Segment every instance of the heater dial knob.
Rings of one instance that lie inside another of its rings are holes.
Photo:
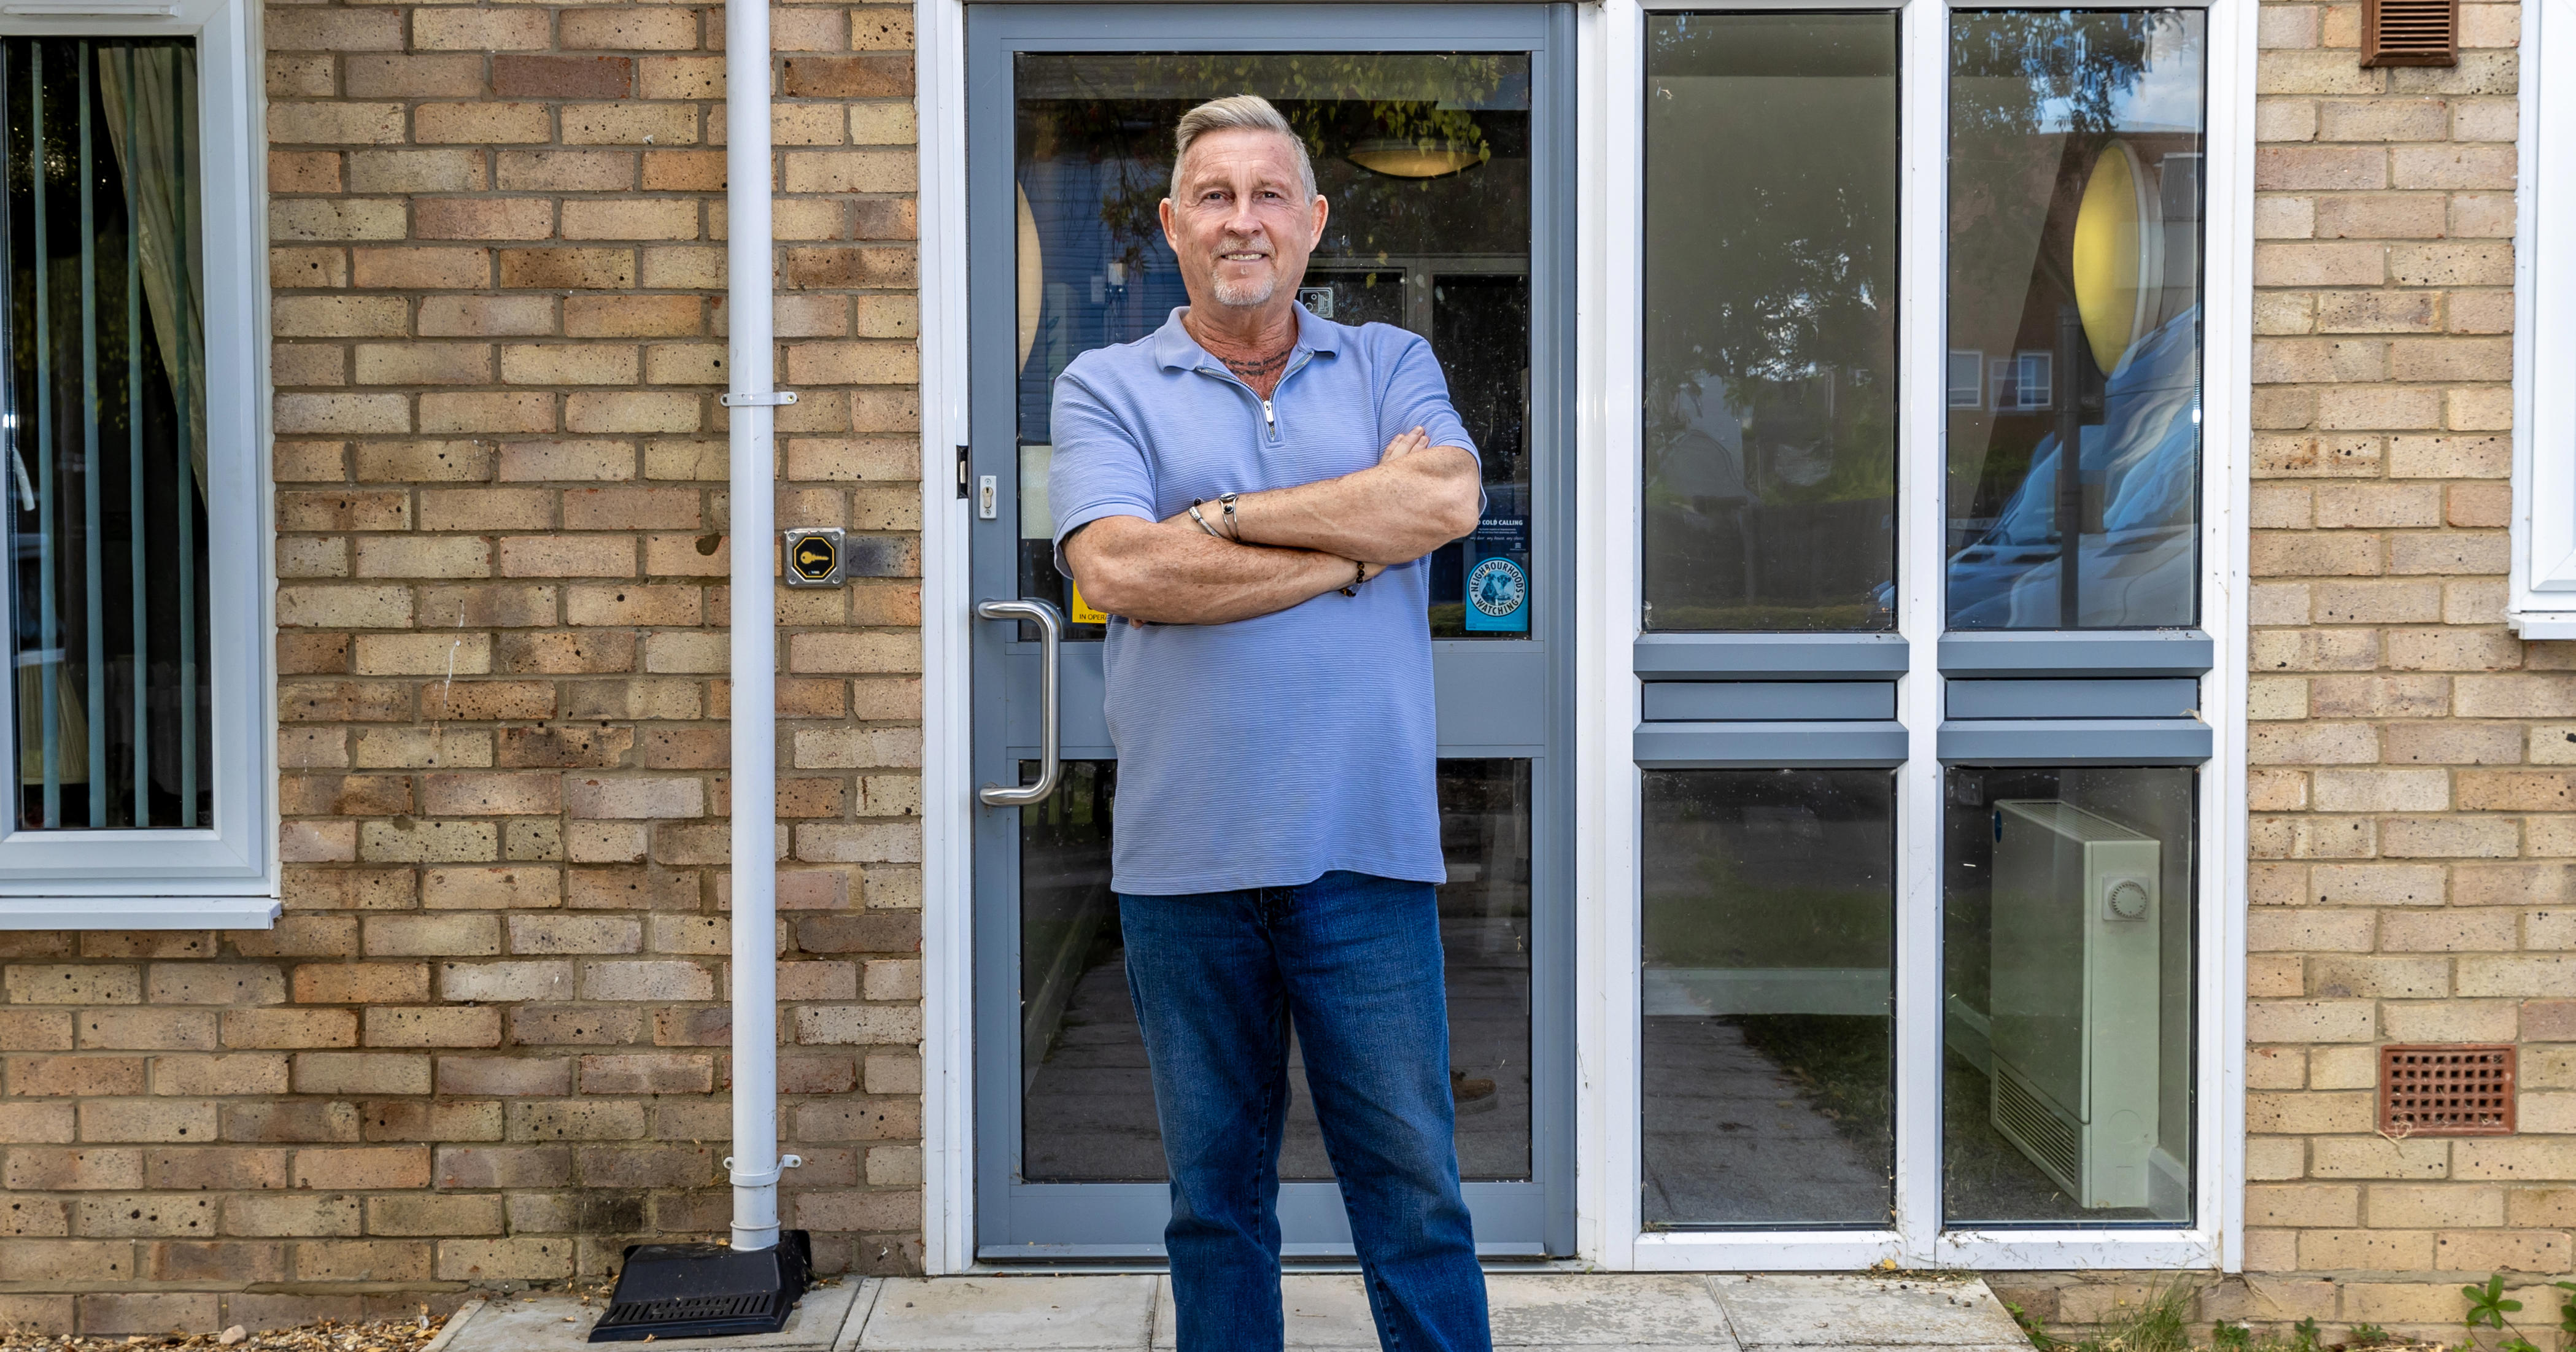
[[[2123,920],[2141,920],[2147,917],[2150,898],[2149,889],[2142,883],[2134,879],[2118,881],[2110,888],[2106,898],[2108,918]]]

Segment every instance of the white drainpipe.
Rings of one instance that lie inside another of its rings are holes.
[[[778,1154],[776,1093],[775,848],[774,414],[776,404],[793,398],[773,392],[770,18],[767,0],[731,0],[726,4],[727,256],[730,486],[731,870],[732,1156],[727,1163],[735,1193],[730,1243],[735,1250],[764,1250],[780,1242],[778,1181],[782,1167],[802,1162]]]

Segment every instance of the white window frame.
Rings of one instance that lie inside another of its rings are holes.
[[[1611,1269],[1676,1271],[1847,1270],[1879,1263],[1980,1269],[2241,1269],[2243,1151],[2244,643],[2249,423],[2254,2],[2181,0],[2208,13],[2200,628],[2214,641],[2215,662],[2200,684],[2213,749],[2199,776],[2193,1219],[2189,1226],[1943,1229],[1940,1214],[1940,896],[1943,550],[1943,483],[1950,358],[1940,294],[1946,276],[1947,24],[1952,10],[2067,6],[1908,0],[1900,8],[1900,276],[1909,279],[1900,307],[1899,622],[1911,663],[1897,690],[1910,758],[1898,772],[1896,1216],[1885,1230],[1644,1231],[1640,1207],[1640,776],[1630,757],[1641,699],[1628,662],[1639,624],[1642,325],[1644,23],[1649,12],[1877,8],[1850,0],[1610,0],[1586,10],[1582,217],[1581,447],[1585,532],[1579,540],[1585,626],[1579,669],[1579,813],[1578,1059],[1587,1069],[1578,1106],[1578,1226],[1586,1257]],[[2078,3],[2077,7],[2148,10],[2165,3]]]
[[[2188,1228],[1942,1231],[1924,1182],[1937,1182],[1940,1121],[1931,1110],[1940,1046],[1937,914],[1919,904],[1901,908],[1898,935],[1900,1197],[1897,1224],[1874,1231],[1642,1232],[1639,1204],[1639,776],[1632,750],[1641,704],[1631,656],[1639,631],[1642,352],[1643,0],[1578,4],[1576,593],[1579,621],[1576,673],[1577,1254],[1605,1270],[1720,1271],[1854,1270],[1882,1261],[1988,1269],[2241,1269],[2244,1090],[2244,672],[2255,0],[2209,2],[2201,627],[2216,643],[2200,701],[2213,730],[2212,758],[2201,768],[2194,1225]],[[964,9],[962,0],[914,0],[921,174],[924,798],[924,1269],[935,1275],[999,1269],[974,1257],[970,725],[966,506],[955,498],[955,448],[967,440],[964,216]],[[1913,739],[1900,797],[1899,864],[1907,895],[1937,895],[1941,700],[1937,568],[1907,569],[1900,611],[1913,666],[1899,684],[1899,712]],[[1946,79],[1909,78],[1902,88],[1903,276],[1941,279]],[[1900,312],[1903,419],[1915,482],[1937,482],[1949,367],[1941,308],[1917,303]],[[1938,493],[1907,492],[1899,505],[1900,558],[1936,560],[1946,524]],[[1944,0],[1911,0],[1902,25],[1908,71],[1943,71]],[[1715,10],[1782,7],[1784,0],[1670,6]],[[1870,0],[1839,0],[1815,8],[1881,7]]]
[[[2512,574],[2508,620],[2524,639],[2576,639],[2576,98],[2540,79],[2525,79],[2520,97],[2514,346]],[[2529,0],[2522,8],[2522,69],[2526,72],[2576,70],[2576,0]]]
[[[0,6],[0,36],[193,37],[198,43],[200,194],[207,359],[208,678],[211,686],[209,785],[214,795],[213,819],[205,829],[17,830],[14,811],[0,825],[0,929],[141,929],[266,928],[279,915],[273,638],[268,338],[264,216],[266,200],[258,16],[251,0],[179,0],[175,3],[121,3],[117,0],[25,0]],[[6,720],[0,720],[0,766],[17,763]]]

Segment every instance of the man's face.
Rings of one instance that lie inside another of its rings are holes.
[[[1161,219],[1193,304],[1259,309],[1284,291],[1293,294],[1324,225],[1328,208],[1320,195],[1309,200],[1299,174],[1295,150],[1283,135],[1255,129],[1227,129],[1203,134],[1192,143],[1180,172],[1177,196],[1161,203]]]

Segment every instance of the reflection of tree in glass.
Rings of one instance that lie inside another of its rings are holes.
[[[2173,14],[2087,10],[1957,15],[1953,21],[1951,247],[1954,297],[2019,298],[2035,265],[2063,293],[2072,295],[2071,256],[2065,247],[2042,248],[2033,259],[2021,231],[2001,228],[2007,215],[2019,216],[2050,196],[2053,182],[2071,176],[2080,186],[2083,170],[2119,129],[2119,104],[2145,74],[2151,33],[2177,19]],[[2065,134],[2049,163],[2031,162],[2023,139],[2044,133]]]
[[[1526,97],[1513,92],[1527,80],[1528,58],[1523,54],[1483,53],[1401,55],[1362,53],[1255,54],[1183,53],[1175,54],[1088,54],[1050,59],[1053,74],[1072,87],[1048,92],[1042,117],[1023,101],[1022,161],[1074,157],[1114,166],[1115,178],[1102,191],[1099,214],[1113,241],[1110,258],[1140,269],[1160,244],[1159,203],[1167,195],[1174,134],[1180,115],[1199,101],[1238,92],[1259,93],[1273,102],[1303,138],[1323,189],[1334,199],[1336,226],[1324,250],[1356,253],[1409,246],[1367,238],[1371,221],[1420,215],[1396,200],[1400,194],[1435,193],[1434,181],[1334,173],[1330,163],[1367,140],[1402,140],[1427,148],[1455,146],[1476,151],[1479,162],[1526,150]],[[1477,110],[1507,109],[1499,119]]]
[[[1671,157],[1674,169],[1649,168],[1650,193],[1670,193],[1694,215],[1685,265],[1715,283],[1649,290],[1649,322],[1660,356],[1647,369],[1648,455],[1655,461],[1708,455],[1705,443],[1681,435],[1689,418],[1680,410],[1722,390],[1724,403],[1766,444],[1795,439],[1825,463],[1785,468],[1749,454],[1745,490],[1765,503],[1831,502],[1893,493],[1893,387],[1879,376],[1894,370],[1892,313],[1895,245],[1893,184],[1859,182],[1845,122],[1767,115],[1751,91],[1678,107],[1669,85],[1649,89],[1649,117],[1673,107],[1674,125],[1651,143],[1650,158]],[[1683,17],[1652,29],[1651,68],[1686,78],[1703,74],[1706,47],[1727,32]],[[1846,35],[1807,21],[1805,60],[1862,67],[1893,55],[1872,49],[1893,33],[1856,27]],[[1680,477],[1650,463],[1648,493],[1681,503]],[[1701,167],[1718,143],[1730,169],[1718,176],[1673,172]]]
[[[2150,32],[2176,19],[2168,12],[2078,11],[1963,14],[1953,18],[1953,75],[1974,84],[1952,91],[1953,129],[1959,137],[2026,134],[2042,130],[2070,129],[2099,138],[2109,136],[2118,124],[2117,102],[2133,89],[2146,67]]]

